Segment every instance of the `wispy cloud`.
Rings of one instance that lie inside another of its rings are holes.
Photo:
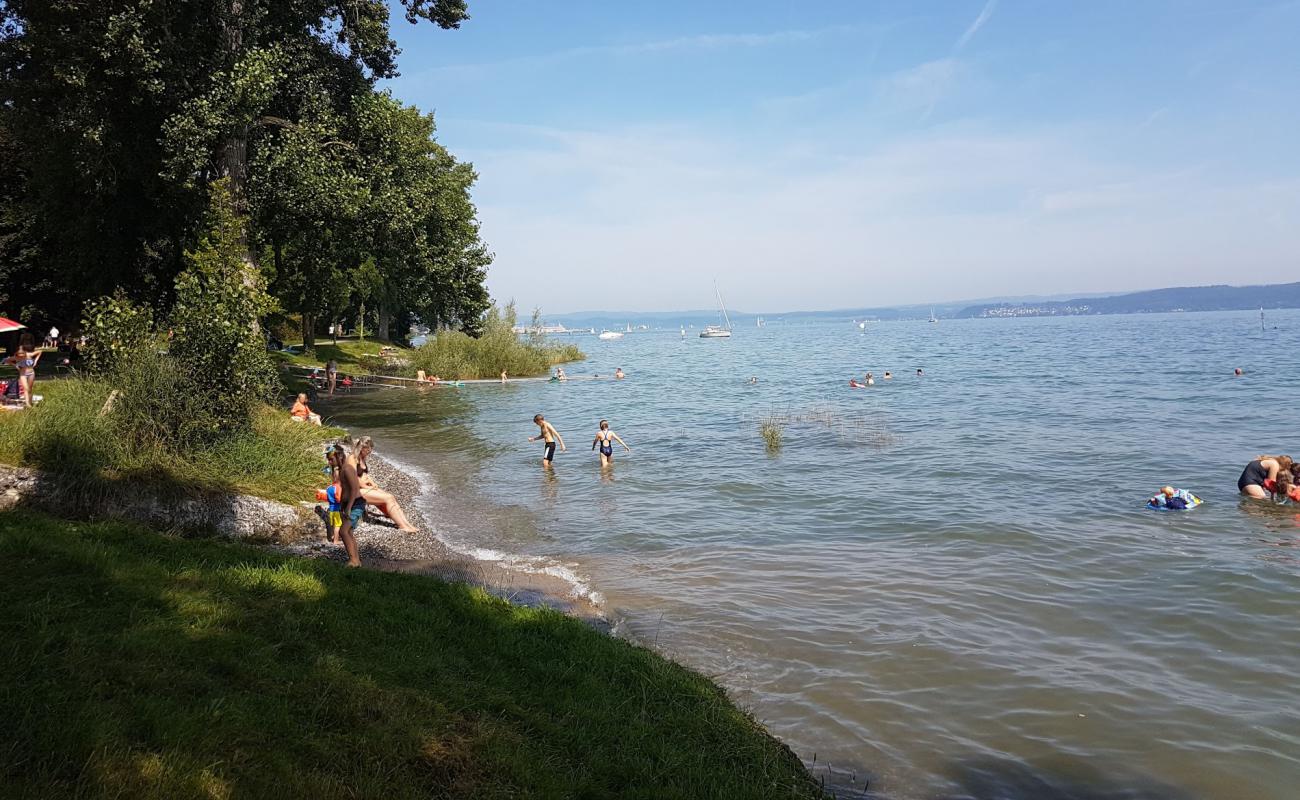
[[[992,15],[997,5],[997,0],[988,0],[977,17],[965,31],[955,44],[953,49],[953,53],[959,53],[987,22]]]
[[[755,48],[809,42],[831,34],[854,31],[853,26],[833,26],[819,29],[798,29],[764,32],[734,33],[708,33],[637,42],[583,45],[537,54],[495,61],[445,65],[426,71],[421,77],[437,74],[463,74],[483,72],[512,67],[536,66],[578,59],[605,56],[629,56],[688,51],[713,51],[734,48]]]

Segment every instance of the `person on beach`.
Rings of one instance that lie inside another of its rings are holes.
[[[612,457],[613,453],[612,444],[615,440],[630,453],[630,447],[614,432],[610,430],[608,421],[602,419],[598,424],[599,429],[592,444],[592,451],[599,447],[601,467],[606,467],[612,464]]]
[[[332,396],[335,392],[336,385],[338,374],[338,366],[336,361],[332,359],[326,363],[326,377],[328,394]]]
[[[296,421],[305,422],[309,422],[318,426],[322,425],[322,419],[320,415],[313,412],[308,405],[308,397],[306,393],[299,393],[291,411],[291,418]]]
[[[554,427],[546,420],[542,414],[536,414],[533,419],[534,423],[538,425],[540,432],[537,436],[528,437],[531,443],[540,439],[544,442],[544,455],[542,463],[545,468],[551,468],[557,442],[561,450],[566,452],[567,448],[564,444],[562,437]]]
[[[374,449],[373,439],[368,436],[358,438],[355,459],[355,465],[362,496],[368,504],[375,506],[379,512],[393,521],[402,532],[413,533],[419,530],[409,522],[396,498],[390,493],[380,488],[370,475],[367,460]]]
[[[1293,465],[1293,460],[1287,456],[1278,456],[1260,455],[1246,466],[1239,478],[1237,485],[1240,493],[1248,497],[1256,499],[1267,499],[1270,493],[1265,487],[1266,481],[1276,481],[1279,473],[1285,470],[1289,471]]]
[[[621,379],[625,378],[625,374],[619,366],[616,370],[614,375],[615,379]]]
[[[500,375],[500,382],[503,384],[507,383],[508,380],[507,371],[503,369]]]
[[[353,530],[363,517],[365,509],[365,500],[362,494],[355,460],[347,455],[345,447],[341,444],[336,444],[333,449],[334,457],[334,481],[340,485],[342,498],[340,506],[345,509],[340,526],[337,530],[338,539],[330,540],[335,543],[341,540],[347,554],[349,567],[360,567],[359,548]]]
[[[41,352],[35,347],[34,338],[31,333],[24,333],[20,338],[19,344],[13,355],[5,359],[5,363],[13,364],[18,372],[18,383],[21,389],[24,405],[29,408],[33,405],[33,390],[37,364],[40,360]]]

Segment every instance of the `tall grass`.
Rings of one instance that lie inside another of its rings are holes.
[[[412,376],[421,369],[428,375],[449,379],[470,379],[497,378],[503,370],[513,376],[532,376],[546,374],[553,365],[586,359],[585,354],[575,345],[523,340],[512,330],[518,320],[513,302],[503,310],[495,307],[488,312],[480,337],[476,338],[454,331],[440,331],[425,344],[411,353],[406,371]]]
[[[37,468],[53,473],[70,488],[96,494],[140,486],[162,494],[190,494],[198,492],[238,492],[286,501],[310,499],[310,492],[321,482],[320,463],[315,447],[336,431],[292,422],[285,411],[263,406],[256,410],[248,427],[200,444],[166,435],[175,428],[167,421],[148,419],[144,412],[157,409],[158,403],[141,404],[131,393],[119,393],[109,411],[104,408],[113,387],[102,381],[80,377],[47,382],[41,386],[46,400],[29,410],[0,414],[0,462]],[[185,413],[182,399],[177,398],[179,415]]]
[[[781,451],[785,421],[775,415],[771,415],[760,422],[759,429],[769,455],[775,455]]]

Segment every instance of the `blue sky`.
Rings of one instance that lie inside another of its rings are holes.
[[[1300,0],[1289,2],[880,2],[537,2],[533,0],[470,0],[471,19],[457,32],[393,19],[402,76],[389,84],[400,99],[435,112],[441,141],[480,172],[475,194],[486,240],[497,257],[487,280],[494,297],[555,313],[588,309],[658,310],[709,307],[715,277],[730,306],[757,312],[935,302],[987,296],[1129,290],[1206,283],[1265,283],[1300,279]]]

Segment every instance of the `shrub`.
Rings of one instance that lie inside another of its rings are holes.
[[[274,365],[257,330],[259,318],[268,313],[273,305],[256,275],[246,263],[242,221],[234,214],[228,188],[220,181],[213,185],[210,209],[210,228],[197,249],[186,256],[190,266],[176,278],[176,299],[170,319],[173,336],[170,353],[178,370],[192,381],[191,390],[200,402],[193,407],[198,416],[186,424],[190,433],[214,439],[224,431],[246,429],[256,404],[273,399],[280,389]]]
[[[120,287],[114,294],[90,301],[85,308],[83,324],[87,340],[82,352],[88,369],[97,374],[111,374],[126,366],[130,359],[150,348],[155,338],[153,312],[148,306],[132,302]]]
[[[494,306],[484,318],[481,335],[476,338],[458,331],[441,331],[411,354],[408,373],[413,375],[417,370],[449,379],[496,378],[503,370],[512,375],[524,376],[545,374],[553,365],[586,359],[577,346],[548,343],[539,337],[523,342],[513,330],[517,319],[515,307],[512,302],[503,309]]]

